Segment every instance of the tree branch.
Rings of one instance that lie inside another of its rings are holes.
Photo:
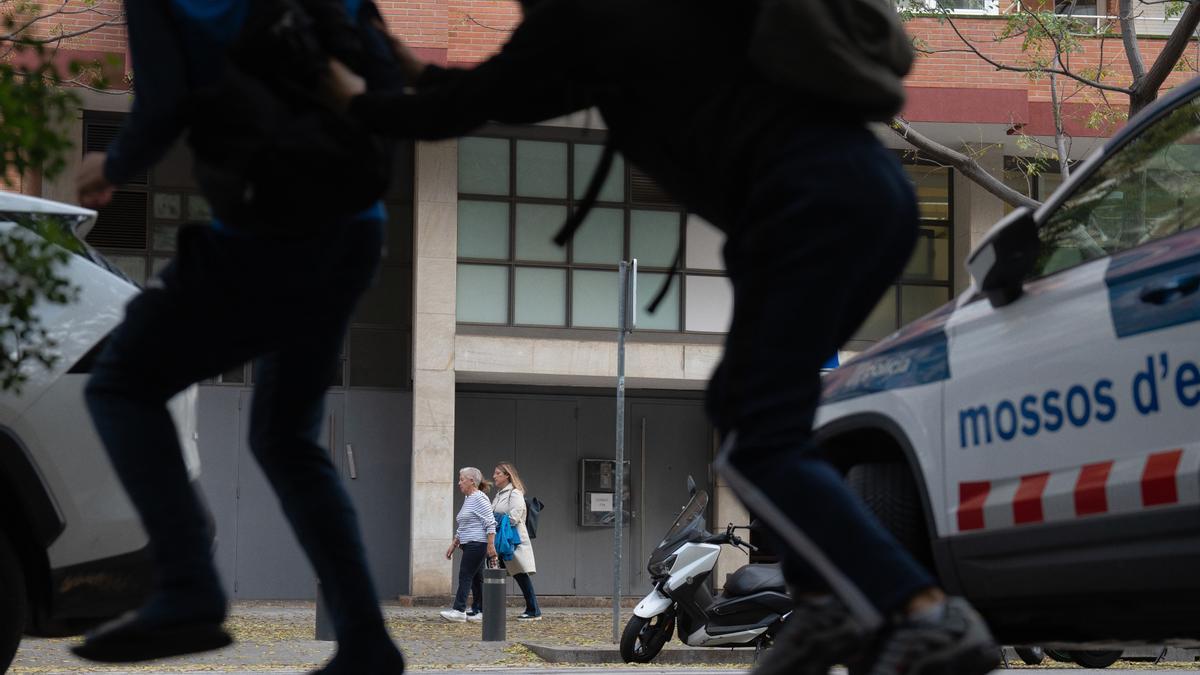
[[[1119,19],[1123,44],[1125,49],[1127,60],[1130,66],[1133,78],[1131,89],[1137,88],[1138,84],[1146,75],[1146,69],[1140,49],[1138,38],[1136,32],[1136,25],[1131,6],[1132,0],[1119,0]]]
[[[914,129],[907,121],[897,116],[889,127],[907,142],[929,157],[953,167],[965,176],[1008,204],[1036,208],[1040,203],[1024,195],[1005,184],[981,167],[973,158],[930,139]]]
[[[953,20],[947,16],[946,19],[962,43],[974,54],[984,61],[998,70],[1023,73],[1054,73],[1077,81],[1088,86],[1127,95],[1131,93],[1130,89],[1094,81],[1064,69],[1023,67],[1010,65],[999,62],[984,54],[963,35]]]
[[[1149,70],[1142,78],[1136,78],[1131,88],[1129,113],[1131,117],[1156,99],[1159,90],[1178,62],[1200,23],[1200,2],[1193,0],[1180,17],[1178,22],[1160,53]],[[1131,0],[1120,0],[1124,4]]]

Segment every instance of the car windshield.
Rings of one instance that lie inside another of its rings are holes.
[[[95,264],[110,273],[133,285],[138,284],[75,234],[75,228],[89,216],[78,214],[20,211],[0,212],[0,221],[14,223],[37,234],[43,238],[60,246],[71,253]]]

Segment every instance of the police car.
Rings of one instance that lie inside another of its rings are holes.
[[[146,536],[137,515],[114,474],[84,406],[83,389],[91,365],[106,336],[123,317],[125,303],[138,291],[135,285],[82,240],[96,219],[95,211],[26,196],[0,193],[0,232],[28,238],[53,228],[72,256],[58,272],[79,288],[79,301],[66,305],[38,305],[35,310],[57,345],[58,360],[54,368],[31,367],[20,393],[0,392],[0,672],[6,671],[23,634],[62,635],[77,632],[88,624],[116,615],[140,602],[151,578]],[[174,399],[169,406],[180,432],[186,465],[194,481],[200,473],[194,432],[196,391],[193,387]]]
[[[816,433],[853,487],[897,537],[933,569],[950,592],[967,596],[1006,644],[1200,641],[1200,317],[1200,80],[1193,80],[1140,114],[1094,155],[1038,210],[1018,209],[995,226],[967,260],[972,286],[953,302],[899,331],[825,377]]]

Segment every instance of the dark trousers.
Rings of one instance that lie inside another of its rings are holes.
[[[729,229],[724,255],[734,290],[733,318],[724,357],[709,386],[708,403],[710,415],[721,432],[737,431],[737,444],[729,458],[732,465],[750,479],[804,531],[882,612],[894,611],[916,592],[933,584],[932,579],[895,541],[848,490],[838,472],[816,454],[811,438],[813,420],[821,389],[820,367],[852,336],[903,269],[915,244],[918,221],[914,194],[900,163],[864,127],[816,125],[798,132],[755,172],[754,188],[741,219]],[[806,562],[777,541],[790,582],[803,588],[822,586]]]
[[[530,575],[526,573],[519,573],[511,575],[521,590],[526,605],[525,612],[535,616],[540,615],[540,608],[538,604],[536,593]],[[507,568],[502,557],[499,562],[502,568]],[[477,577],[476,582],[482,583],[481,572]]]
[[[466,608],[467,595],[469,591],[472,598],[472,612],[481,612],[483,608],[482,599],[482,570],[486,560],[487,546],[486,542],[468,542],[460,544],[462,555],[460,562],[457,588],[452,608],[463,612]]]
[[[318,434],[323,418],[324,395],[340,365],[340,347],[355,303],[373,279],[383,238],[380,222],[371,220],[348,223],[300,240],[236,234],[206,226],[189,226],[180,232],[177,258],[126,307],[126,316],[98,358],[86,389],[87,403],[99,435],[149,535],[160,574],[158,597],[206,595],[224,602],[211,557],[206,514],[190,487],[167,400],[190,385],[254,359],[256,382],[250,414],[250,446],[318,576],[343,653],[386,635],[353,508]]]
[[[525,613],[536,616],[541,614],[538,603],[537,598],[530,575],[526,573],[518,573],[513,575],[513,578],[522,592],[526,606]]]

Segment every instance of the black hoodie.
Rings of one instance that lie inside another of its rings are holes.
[[[757,170],[781,144],[790,128],[816,116],[802,100],[765,82],[749,65],[746,54],[758,0],[539,0],[526,4],[526,16],[499,53],[472,69],[445,69],[429,66],[413,94],[368,94],[355,99],[350,110],[382,134],[437,140],[466,134],[487,122],[534,123],[597,105],[617,149],[687,207],[728,232],[736,222]]]

